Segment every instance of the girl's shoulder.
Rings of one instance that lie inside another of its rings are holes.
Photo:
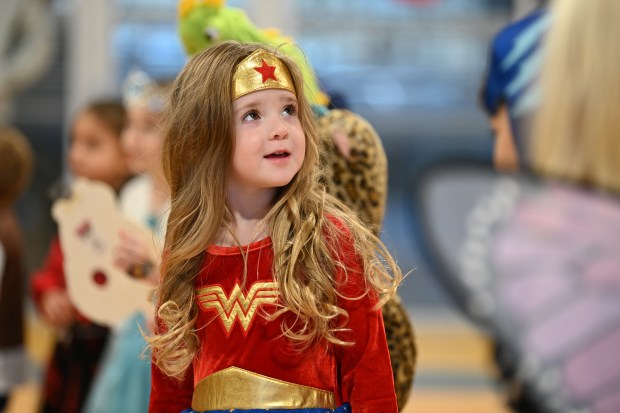
[[[323,226],[323,231],[327,246],[334,262],[339,264],[337,266],[342,268],[346,271],[353,270],[357,273],[361,267],[360,256],[353,231],[346,221],[336,216],[326,214],[326,222]]]
[[[330,250],[338,252],[340,256],[344,256],[355,255],[356,251],[356,241],[355,230],[345,218],[326,213],[323,228],[323,235]]]
[[[333,238],[337,241],[340,240],[345,240],[349,238],[353,239],[353,233],[348,223],[341,217],[329,213],[325,213],[325,224],[323,225],[323,229],[324,235],[328,237]]]

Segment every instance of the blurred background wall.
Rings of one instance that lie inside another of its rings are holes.
[[[483,73],[490,36],[514,16],[531,7],[533,0],[302,0],[282,2],[273,0],[230,0],[229,5],[243,8],[259,27],[278,27],[294,38],[312,62],[323,85],[338,105],[347,106],[368,119],[378,130],[390,158],[390,207],[397,210],[403,185],[419,165],[438,151],[468,151],[487,158],[491,142],[486,121],[477,105],[477,92]],[[53,229],[48,207],[63,174],[63,157],[67,133],[66,126],[77,108],[94,97],[119,95],[122,80],[131,67],[139,67],[157,79],[173,78],[186,60],[176,33],[176,0],[50,0],[42,3],[48,6],[54,29],[49,39],[52,52],[47,68],[39,79],[12,99],[13,111],[9,121],[22,129],[31,140],[37,155],[37,165],[32,187],[20,202],[20,214],[28,232],[30,268],[38,265]],[[416,278],[422,278],[422,262],[412,253],[413,248],[396,210],[387,215],[385,238],[405,254],[397,254],[405,268],[417,267]],[[420,305],[432,304],[433,298],[417,289],[403,291],[403,296]]]
[[[405,272],[413,270],[399,292],[416,323],[422,317],[456,317],[452,305],[430,270],[412,235],[416,217],[410,215],[406,200],[412,190],[411,184],[419,170],[434,159],[451,154],[490,162],[492,139],[486,120],[478,105],[478,91],[484,72],[490,38],[507,22],[533,8],[537,2],[533,0],[229,0],[227,4],[245,9],[252,20],[260,27],[276,27],[296,40],[313,64],[324,87],[338,105],[347,107],[367,118],[379,132],[389,159],[389,197],[383,237]],[[55,227],[50,215],[51,201],[59,193],[64,173],[64,157],[68,132],[67,125],[76,109],[92,98],[119,95],[122,80],[131,68],[138,67],[157,79],[172,79],[186,61],[176,31],[176,0],[40,0],[48,9],[53,29],[48,37],[51,53],[47,67],[39,78],[11,99],[12,111],[8,121],[21,129],[29,138],[36,152],[36,166],[31,188],[19,202],[18,211],[26,232],[28,271],[40,266]],[[416,383],[423,387],[437,378],[419,373]]]

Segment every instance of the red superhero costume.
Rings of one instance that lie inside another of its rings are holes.
[[[266,398],[263,389],[253,392],[256,386],[266,385],[284,389],[283,394],[290,398],[312,398],[338,405],[349,401],[354,413],[398,412],[388,350],[381,311],[374,309],[375,299],[371,293],[360,299],[338,298],[338,305],[348,312],[347,330],[338,337],[355,344],[351,346],[339,346],[321,342],[302,350],[297,349],[290,339],[283,337],[281,327],[282,317],[295,317],[288,313],[274,320],[267,320],[265,315],[273,311],[278,298],[277,286],[272,277],[273,250],[270,238],[249,244],[247,258],[247,279],[243,283],[244,263],[240,248],[213,246],[208,248],[202,269],[196,281],[196,303],[200,310],[195,327],[201,346],[182,383],[167,377],[153,364],[153,369],[150,413],[177,413],[191,406],[196,411],[211,410],[222,407],[209,402],[214,399],[226,399],[228,393],[235,392],[234,407],[239,409],[238,401],[253,403],[251,393],[260,393],[258,397]],[[338,291],[346,297],[359,297],[365,288],[355,254],[343,252],[341,260],[348,269],[346,278],[343,269],[337,269],[336,280],[346,280]],[[268,396],[274,409],[278,406],[276,391]]]

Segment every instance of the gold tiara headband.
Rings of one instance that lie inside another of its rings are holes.
[[[261,90],[270,89],[280,89],[287,90],[296,95],[294,84],[287,66],[277,57],[273,54],[263,49],[258,49],[238,64],[233,77],[233,100],[250,93]]]

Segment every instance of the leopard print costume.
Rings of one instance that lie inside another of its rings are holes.
[[[379,235],[384,216],[387,194],[387,158],[380,139],[373,127],[364,119],[352,112],[345,110],[333,109],[318,119],[319,131],[323,136],[333,138],[323,140],[325,147],[322,153],[325,170],[325,184],[328,192],[353,209],[375,234]],[[397,295],[383,306],[383,316],[394,377],[395,387],[399,410],[403,408],[408,398],[414,377],[417,354],[414,332],[408,314]]]

